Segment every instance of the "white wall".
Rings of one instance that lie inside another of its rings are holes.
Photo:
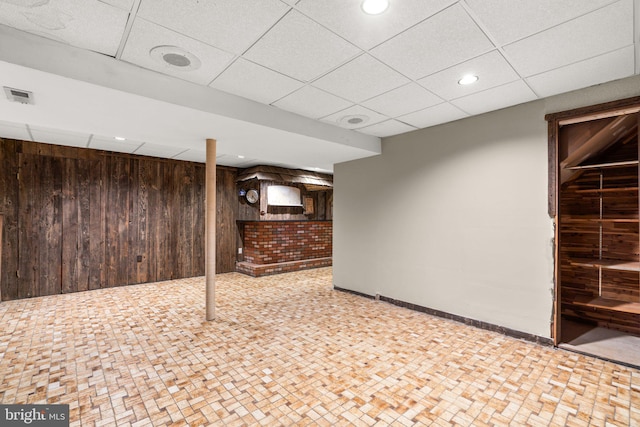
[[[378,294],[407,302],[545,337],[550,337],[553,283],[553,224],[547,213],[547,125],[544,114],[628,97],[640,95],[640,77],[627,79],[385,139],[381,156],[336,165],[334,171],[334,236],[333,273],[335,286],[372,295]]]

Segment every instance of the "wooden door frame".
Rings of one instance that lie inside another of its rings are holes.
[[[559,202],[559,178],[558,139],[559,131],[562,126],[640,112],[640,96],[629,98],[549,114],[545,115],[545,119],[548,123],[548,213],[554,222],[554,278],[553,309],[551,329],[551,336],[556,347],[561,341],[561,309],[560,288],[561,280],[559,264],[560,233],[559,226],[560,217],[558,208]]]

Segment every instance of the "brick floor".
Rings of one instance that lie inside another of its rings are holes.
[[[0,303],[0,403],[69,403],[72,426],[138,426],[261,425],[498,426],[517,425],[546,426],[640,426],[640,371],[608,362],[515,339],[332,289],[331,267],[255,279],[235,273],[217,276],[217,320],[204,322],[204,278],[196,278]]]

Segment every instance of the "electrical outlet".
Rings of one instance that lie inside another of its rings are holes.
[[[239,247],[241,248],[238,248],[238,254],[242,254],[243,252],[243,248]]]
[[[143,256],[142,255],[138,255],[137,257],[137,261],[138,263],[142,262],[143,258]]]

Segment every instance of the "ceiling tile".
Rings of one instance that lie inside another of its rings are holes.
[[[398,120],[418,128],[423,128],[460,119],[468,116],[469,115],[449,103],[443,103],[441,104],[399,117]]]
[[[98,0],[100,1],[127,11],[131,11],[132,8],[134,3],[134,0]]]
[[[426,20],[373,49],[370,53],[396,70],[413,79],[418,79],[491,50],[494,46],[459,4],[449,8]]]
[[[206,163],[206,151],[200,150],[189,149],[173,157],[173,159],[193,162]]]
[[[276,107],[315,119],[321,118],[333,113],[345,109],[353,104],[348,101],[311,86],[305,86],[300,89],[274,103]]]
[[[388,10],[380,15],[368,15],[361,10],[361,1],[329,0],[301,0],[296,8],[311,18],[363,49],[368,50],[400,33],[414,25],[456,2],[456,0],[407,0],[391,2]]]
[[[388,119],[389,118],[359,105],[355,105],[346,109],[323,118],[322,121],[324,121],[348,129],[359,129]],[[347,116],[362,116],[364,121],[354,124],[353,124],[340,120]]]
[[[406,124],[392,119],[369,126],[362,128],[358,129],[358,133],[359,132],[380,137],[386,137],[394,135],[397,135],[411,131],[416,130],[416,128],[412,126]]]
[[[518,75],[498,51],[493,51],[478,57],[419,80],[418,83],[446,100],[454,99],[520,79]],[[479,79],[476,83],[468,85],[461,85],[457,82],[467,74],[477,75]]]
[[[495,0],[490,1],[482,0],[466,0],[467,5],[473,10],[475,15],[484,25],[489,34],[501,45],[507,44],[538,32],[542,31],[611,3],[616,0],[543,0],[529,1]]]
[[[362,105],[373,110],[390,117],[395,117],[426,108],[441,103],[442,99],[415,83],[410,83],[399,88],[392,90],[374,98],[362,103]]]
[[[11,122],[0,121],[0,138],[5,138],[19,140],[27,141],[31,141],[31,137],[27,129],[26,125],[22,124],[11,123]]]
[[[137,155],[142,155],[146,156],[168,158],[172,158],[185,151],[185,148],[182,146],[167,146],[155,144],[148,143],[144,143],[137,148],[134,152]]]
[[[407,78],[403,76],[369,55],[364,54],[331,72],[312,83],[312,85],[326,91],[343,97],[354,102],[359,102],[373,97],[410,82]]]
[[[87,134],[69,131],[54,129],[31,125],[29,125],[29,128],[34,141],[38,142],[77,147],[86,147],[89,141],[91,135]]]
[[[248,59],[301,81],[309,81],[354,57],[360,52],[358,48],[296,11],[292,11],[288,14],[263,37],[247,51],[244,56]]]
[[[89,144],[89,148],[94,149],[115,152],[132,153],[139,147],[144,143],[140,141],[128,140],[122,141],[118,141],[113,138],[94,135]]]
[[[249,61],[239,58],[210,84],[211,87],[263,103],[269,104],[289,94],[305,84],[274,71],[253,63]]]
[[[634,74],[634,47],[630,46],[625,48],[583,61],[527,78],[527,82],[540,97],[546,97],[561,93],[594,85],[605,82],[627,77]]]
[[[4,1],[0,3],[0,23],[11,27],[78,47],[91,50],[113,56],[117,52],[128,17],[128,13],[124,10],[109,5],[97,0],[52,0],[54,1],[10,2]]]
[[[291,8],[282,2],[277,0],[257,0],[247,1],[227,0],[205,1],[142,0],[138,13],[138,16],[199,40],[229,52],[240,55],[280,19]]]
[[[200,84],[207,85],[230,63],[234,56],[221,50],[139,18],[138,17],[133,25],[122,55],[122,60],[156,71]],[[193,70],[183,70],[158,62],[150,56],[150,52],[154,47],[167,45],[180,47],[196,56],[201,62],[200,68]]]
[[[467,113],[474,115],[515,105],[536,99],[536,95],[532,91],[521,79],[520,80],[470,95],[451,101],[451,103]]]
[[[573,63],[633,44],[633,0],[624,0],[611,5],[507,46],[504,48],[507,58],[520,74],[524,76],[529,76]]]

